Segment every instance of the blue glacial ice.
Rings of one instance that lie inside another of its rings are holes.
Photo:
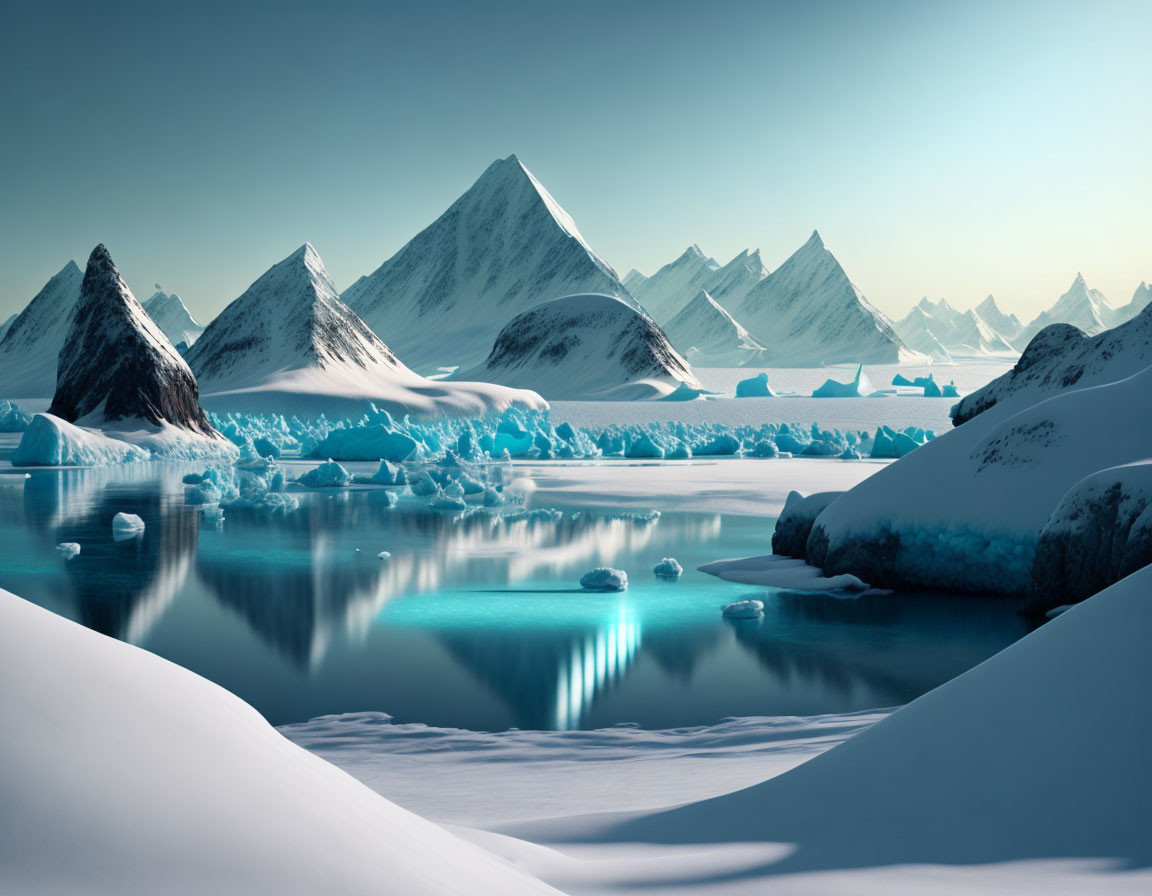
[[[769,385],[768,373],[762,372],[755,376],[738,382],[736,386],[735,397],[739,398],[752,397],[775,397],[776,394]]]

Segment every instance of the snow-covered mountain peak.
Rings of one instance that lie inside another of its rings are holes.
[[[197,384],[190,369],[159,326],[150,317],[126,285],[104,244],[98,245],[90,255],[71,323],[58,358],[56,387],[49,413],[71,422],[86,418],[95,423],[144,420],[156,425],[170,424],[211,436],[216,435],[199,405]]]
[[[375,271],[355,282],[341,297],[407,361],[421,371],[458,363],[465,367],[483,362],[502,326],[514,316],[542,302],[572,293],[599,292],[615,295],[629,303],[633,300],[614,270],[590,249],[571,217],[514,155],[490,164],[479,179],[440,216]]]
[[[802,250],[821,250],[825,249],[824,243],[818,231],[814,229],[811,235],[802,248]]]
[[[143,307],[150,317],[161,329],[172,343],[179,348],[182,342],[186,349],[192,346],[203,332],[205,328],[196,321],[178,295],[165,292],[159,284],[155,284],[156,292],[143,303]]]
[[[12,398],[47,398],[53,394],[56,383],[57,358],[69,328],[84,276],[74,261],[69,261],[45,285],[8,326],[0,345],[0,396]]]

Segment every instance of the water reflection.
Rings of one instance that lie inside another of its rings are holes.
[[[226,686],[280,724],[330,712],[380,710],[404,720],[469,727],[578,728],[633,722],[652,727],[708,723],[727,715],[839,712],[907,701],[977,663],[1024,633],[1026,626],[1004,602],[946,597],[887,596],[841,600],[821,595],[758,591],[767,611],[759,624],[722,621],[719,609],[749,589],[694,573],[701,562],[762,552],[772,521],[714,514],[666,513],[657,523],[614,513],[438,513],[411,499],[391,508],[380,490],[303,494],[300,510],[283,516],[230,508],[222,517],[185,504],[181,476],[191,467],[153,464],[99,469],[37,471],[29,478],[0,477],[0,585],[111,636],[146,646]],[[627,569],[632,587],[621,595],[587,595],[575,590],[580,575],[601,564]],[[147,526],[141,538],[118,544],[112,540],[111,518],[120,511],[141,515]],[[650,570],[663,556],[676,556],[687,571],[679,582],[659,581]],[[67,562],[54,549],[64,540],[81,544],[81,555]]]

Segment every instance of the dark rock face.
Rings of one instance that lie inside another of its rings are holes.
[[[1080,483],[1065,496],[1051,515],[1042,532],[1033,562],[1028,610],[1041,613],[1062,605],[1080,602],[1152,562],[1152,470],[1141,466],[1104,471]]]
[[[49,413],[71,422],[91,416],[96,423],[138,418],[153,424],[168,423],[207,435],[215,432],[200,406],[197,383],[191,371],[160,329],[152,322],[120,276],[106,248],[98,244],[89,258],[71,327],[60,351],[56,389]]]
[[[802,497],[796,492],[792,492],[788,497],[781,515],[776,524],[772,538],[772,554],[805,559],[807,552],[807,545],[815,520],[824,509],[844,492],[824,492]]]

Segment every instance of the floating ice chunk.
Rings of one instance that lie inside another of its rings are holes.
[[[754,377],[737,382],[735,394],[736,398],[751,397],[775,397],[776,393],[769,387],[769,378],[767,373],[762,372]]]
[[[729,434],[719,434],[702,444],[695,446],[693,451],[696,456],[732,456],[739,453],[741,446],[740,440]]]
[[[151,455],[147,450],[106,436],[99,432],[85,429],[49,414],[35,414],[10,460],[14,466],[36,465],[59,466],[101,466],[149,460]]]
[[[724,606],[722,613],[723,618],[738,619],[751,619],[758,618],[763,615],[764,605],[762,601],[754,599],[745,599]]]
[[[397,463],[410,459],[417,453],[417,441],[410,436],[396,431],[382,423],[366,426],[349,427],[332,430],[310,453],[312,457],[325,457],[343,460],[386,460]]]
[[[429,506],[438,510],[458,511],[467,509],[466,503],[462,495],[448,494],[443,491],[437,490],[430,500]]]
[[[199,506],[207,506],[219,504],[222,496],[220,490],[215,483],[209,480],[203,480],[199,483],[188,485],[185,489],[185,504]]]
[[[340,464],[330,459],[326,462],[300,476],[299,483],[310,488],[345,487],[353,481],[352,475]]]
[[[839,456],[843,460],[858,460],[862,457],[859,451],[855,448],[851,446],[847,446]]]
[[[942,397],[942,391],[939,385],[935,382],[933,374],[929,374],[923,388],[923,393],[924,397]]]
[[[942,387],[942,397],[957,398],[959,397],[958,388],[953,380],[946,385]]]
[[[81,546],[77,543],[61,543],[56,545],[56,549],[66,560],[70,560],[77,556],[81,553]]]
[[[267,437],[261,436],[254,439],[252,443],[254,449],[259,456],[268,458],[277,459],[281,456],[281,449],[269,439]]]
[[[409,486],[413,495],[420,497],[430,497],[437,491],[438,487],[436,483],[427,471],[421,471],[413,478],[409,479]]]
[[[665,455],[664,448],[657,443],[648,432],[641,434],[629,443],[625,452],[626,458],[641,459],[647,458],[656,459],[663,459]]]
[[[485,507],[497,507],[501,506],[505,503],[505,499],[502,493],[495,488],[490,486],[485,488],[483,493],[482,502]]]
[[[695,400],[704,394],[705,390],[691,387],[686,383],[682,381],[675,390],[660,400],[674,402]]]
[[[6,400],[0,400],[0,432],[5,433],[24,432],[31,423],[32,417],[23,411],[13,402]]]
[[[381,551],[377,554],[377,558],[381,560],[388,560],[391,556],[390,552],[386,551]]]
[[[663,578],[677,578],[683,573],[683,568],[675,558],[663,558],[661,562],[656,565],[653,570],[654,574]]]
[[[825,577],[820,569],[807,565],[804,560],[774,555],[735,560],[718,561],[698,567],[699,571],[714,575],[723,580],[748,585],[830,593],[862,592],[869,589],[869,585],[853,575],[847,574]]]
[[[610,592],[625,591],[628,586],[628,579],[626,571],[605,567],[592,570],[581,577],[580,584],[583,589],[594,591]]]
[[[120,512],[114,516],[112,526],[114,540],[119,541],[135,538],[141,536],[145,530],[145,522],[137,515]]]
[[[904,376],[903,374],[897,373],[892,380],[891,385],[896,386],[912,386],[914,385],[913,381]]]
[[[848,383],[844,383],[829,379],[821,386],[812,393],[813,397],[827,398],[864,397],[872,394],[876,391],[863,371],[860,365],[852,381]]]
[[[371,480],[375,484],[391,486],[399,486],[407,483],[407,475],[403,467],[386,460],[381,460],[379,470],[373,476]]]

